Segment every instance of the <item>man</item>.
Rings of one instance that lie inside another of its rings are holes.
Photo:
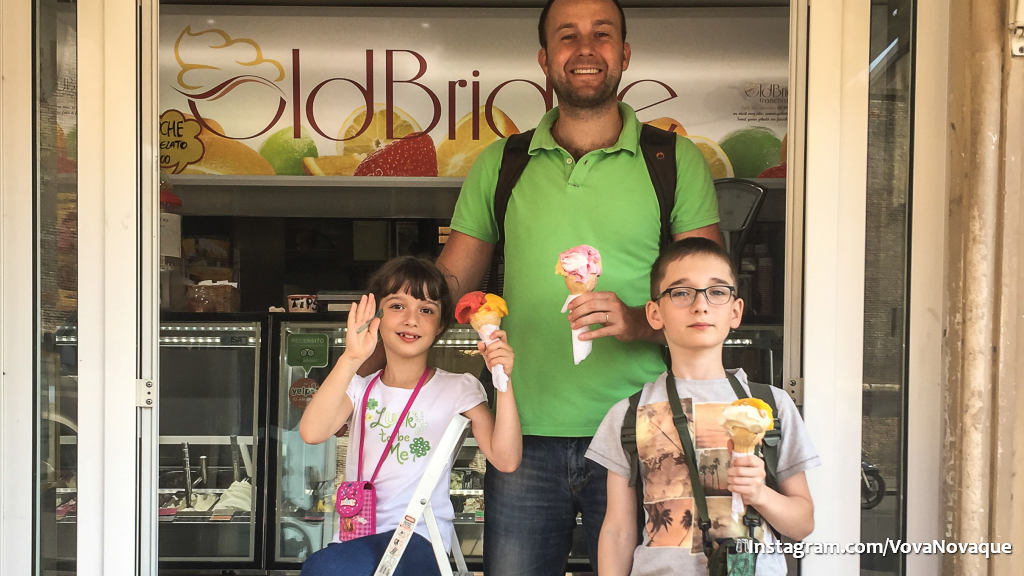
[[[664,369],[658,344],[664,340],[644,319],[650,268],[660,249],[659,205],[639,145],[640,125],[632,109],[616,100],[618,84],[631,59],[623,13],[616,0],[550,0],[540,15],[538,62],[557,94],[559,106],[543,116],[531,140],[529,162],[514,189],[505,215],[504,294],[511,312],[503,325],[517,351],[517,397],[524,437],[522,465],[509,475],[489,467],[485,479],[486,512],[484,562],[487,576],[562,575],[578,513],[582,514],[590,560],[596,565],[598,538],[606,507],[606,470],[584,458],[589,442],[609,407],[655,377]],[[504,139],[482,152],[465,180],[452,222],[452,233],[438,261],[456,298],[478,286],[490,263],[498,237],[494,214],[494,192]],[[676,139],[677,187],[672,216],[673,239],[699,235],[720,242],[717,205],[709,171],[699,151],[687,139]],[[591,244],[602,253],[604,273],[595,292],[582,295],[571,303],[568,319],[559,311],[567,295],[563,280],[553,272],[559,252],[580,244]],[[594,341],[592,354],[577,367],[572,362],[570,329],[598,325],[579,338]]]

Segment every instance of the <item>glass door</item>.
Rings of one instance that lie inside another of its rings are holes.
[[[78,201],[79,193],[77,164],[78,142],[78,42],[76,5],[54,0],[40,0],[34,4],[34,91],[35,190],[33,231],[35,292],[33,302],[35,333],[35,377],[34,382],[35,458],[34,515],[37,521],[36,559],[39,574],[77,571],[78,480],[79,476],[78,445]]]

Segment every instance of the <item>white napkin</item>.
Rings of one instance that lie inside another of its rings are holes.
[[[574,365],[579,365],[582,361],[588,357],[592,350],[593,345],[592,341],[581,341],[578,337],[585,332],[589,331],[588,325],[578,329],[572,329],[571,334]],[[568,313],[568,305],[580,294],[570,294],[567,298],[561,310],[562,313]]]
[[[496,390],[503,392],[507,391],[508,383],[508,377],[500,363],[491,368],[492,382]],[[486,324],[481,326],[477,333],[486,346],[498,339],[491,337],[492,333],[500,328],[499,326],[491,324]]]

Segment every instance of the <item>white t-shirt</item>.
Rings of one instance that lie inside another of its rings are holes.
[[[640,398],[636,419],[636,439],[644,488],[645,525],[643,544],[635,549],[631,576],[707,575],[707,563],[701,547],[702,535],[697,523],[699,518],[691,486],[687,462],[678,433],[674,426],[663,374],[653,383],[646,384]],[[676,387],[682,407],[689,422],[708,510],[714,526],[713,537],[745,537],[748,533],[741,520],[731,520],[731,494],[725,487],[730,457],[727,447],[728,435],[719,420],[721,411],[737,398],[727,379],[695,381],[676,378]],[[780,389],[772,388],[782,431],[776,474],[779,482],[821,464],[801,418],[790,396]],[[609,411],[592,440],[586,456],[624,479],[630,476],[629,460],[621,441],[621,430],[629,398],[615,404]],[[785,557],[781,554],[759,554],[756,567],[756,576],[781,576],[786,574]],[[749,394],[746,374],[739,368],[731,371]],[[755,535],[759,541],[773,541],[772,532],[758,528]]]
[[[438,443],[452,418],[486,401],[485,391],[478,379],[468,374],[454,374],[437,368],[434,375],[426,382],[412,405],[374,482],[377,495],[377,533],[396,529]],[[359,425],[363,394],[376,373],[366,378],[355,375],[346,391],[354,406],[346,466],[346,480],[357,480],[357,471],[360,433],[366,432],[363,450],[362,480],[370,479],[398,419],[412,394],[412,389],[392,388],[377,380],[368,398],[365,424]],[[450,550],[454,513],[449,494],[451,464],[450,460],[432,494],[431,503],[446,550]],[[415,531],[429,540],[425,522],[419,521]]]

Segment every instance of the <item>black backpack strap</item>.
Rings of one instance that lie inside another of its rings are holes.
[[[652,183],[658,198],[661,220],[661,246],[666,246],[672,242],[671,223],[671,213],[674,206],[676,185],[676,165],[675,158],[676,134],[644,123],[641,128],[640,147],[644,157]]]
[[[711,531],[712,524],[709,515],[705,493],[698,471],[693,440],[689,431],[688,420],[682,409],[676,386],[674,375],[669,367],[666,374],[666,390],[673,418],[673,422],[681,442],[688,468],[692,492],[698,513],[698,525],[702,532],[703,552],[710,560],[713,550]]]
[[[644,523],[644,505],[643,478],[640,472],[638,447],[636,440],[636,418],[639,403],[643,388],[629,397],[628,407],[624,417],[620,433],[620,441],[629,461],[630,473],[628,481],[628,485],[634,488],[636,498],[638,530],[642,530]],[[643,535],[639,531],[637,535]]]
[[[774,490],[778,490],[778,484],[776,474],[778,463],[778,453],[783,433],[777,407],[771,385],[748,381],[748,385],[753,396],[763,401],[771,408],[773,417],[773,428],[766,432],[758,451],[760,456],[765,460],[766,484]],[[727,373],[729,382],[738,398],[746,398],[749,396],[732,373]]]
[[[534,131],[532,129],[525,132],[509,136],[504,147],[494,194],[494,215],[498,233],[498,237],[491,263],[487,292],[498,294],[502,294],[503,286],[498,285],[498,266],[499,260],[504,251],[505,231],[504,222],[507,209],[514,186],[518,181],[530,159],[529,148]]]
[[[636,419],[639,402],[643,389],[630,396],[628,400],[628,407],[624,417],[620,435],[622,446],[629,460],[630,472],[628,486],[638,486],[642,481],[639,471],[639,458],[636,434]]]

